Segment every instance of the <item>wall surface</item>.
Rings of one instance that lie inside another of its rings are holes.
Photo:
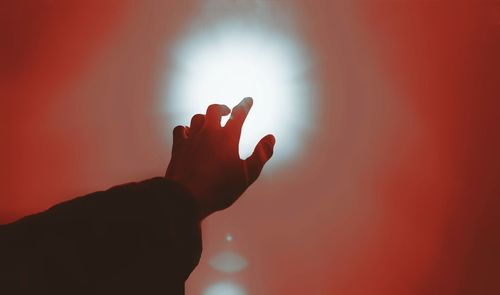
[[[317,110],[304,149],[285,165],[264,174],[235,206],[204,221],[204,252],[200,264],[188,281],[188,294],[202,294],[210,284],[221,281],[237,282],[250,294],[500,294],[500,133],[500,1],[317,1],[268,1],[281,12],[293,15],[296,31],[312,56],[310,76],[316,94],[312,99]],[[164,101],[163,85],[173,72],[169,53],[203,7],[203,1],[37,1],[0,1],[0,222],[4,223],[45,209],[58,202],[121,183],[162,175],[170,158],[171,138],[167,126],[177,123],[157,109]],[[237,273],[222,273],[210,267],[210,259],[219,252],[231,250],[245,258],[249,266]],[[248,1],[257,5],[266,1]],[[220,1],[226,6],[234,2]]]

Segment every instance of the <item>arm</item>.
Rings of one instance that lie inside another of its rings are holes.
[[[184,282],[197,264],[201,254],[201,240],[199,222],[193,197],[186,189],[177,183],[161,178],[155,178],[139,183],[133,183],[115,187],[106,191],[94,193],[59,204],[42,213],[26,217],[14,223],[0,227],[1,271],[2,291],[10,287],[12,294],[62,294],[110,294],[127,293],[138,294],[149,290],[148,295],[160,290],[167,290],[174,294],[182,294]]]
[[[271,134],[263,138],[257,145],[253,154],[246,160],[239,159],[238,148],[241,129],[252,104],[252,99],[245,99],[232,110],[223,105],[210,105],[205,115],[199,114],[193,116],[190,127],[175,127],[172,155],[165,177],[115,187],[103,192],[98,192],[57,205],[44,212],[24,218],[12,224],[0,227],[0,285],[5,290],[12,289],[11,294],[21,293],[74,294],[183,294],[184,282],[199,261],[201,253],[200,221],[214,212],[230,207],[258,177],[264,165],[273,154],[274,138]],[[223,128],[220,124],[221,117],[231,113],[231,117]]]

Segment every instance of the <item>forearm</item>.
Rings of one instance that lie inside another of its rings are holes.
[[[100,286],[112,289],[112,284],[119,277],[123,280],[129,279],[129,284],[137,284],[146,280],[150,285],[156,276],[138,273],[149,267],[149,272],[165,273],[166,278],[173,270],[181,274],[175,276],[172,284],[184,281],[198,262],[201,251],[201,241],[196,207],[191,195],[177,184],[161,178],[156,178],[139,183],[133,183],[115,187],[103,192],[98,192],[59,204],[42,213],[24,218],[12,224],[3,226],[0,238],[6,242],[1,246],[4,253],[9,256],[9,265],[0,266],[8,271],[14,279],[21,277],[28,277],[28,283],[43,284],[56,279],[61,280],[61,284],[53,284],[55,288],[67,283],[71,287],[88,285],[88,282],[109,282]],[[141,269],[135,269],[139,264]]]

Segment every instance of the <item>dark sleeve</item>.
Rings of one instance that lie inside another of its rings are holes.
[[[41,213],[26,217],[14,223],[0,226],[0,294],[184,294],[184,282],[199,261],[201,253],[201,243],[200,222],[197,217],[194,201],[189,192],[179,185],[163,178],[155,178],[139,183],[133,183],[115,187],[105,191],[94,193],[59,204]]]

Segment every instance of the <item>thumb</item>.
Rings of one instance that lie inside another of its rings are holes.
[[[275,143],[275,139],[273,135],[268,135],[263,137],[256,146],[251,156],[247,158],[244,162],[245,170],[248,184],[252,183],[257,179],[261,172],[266,162],[272,157]]]

